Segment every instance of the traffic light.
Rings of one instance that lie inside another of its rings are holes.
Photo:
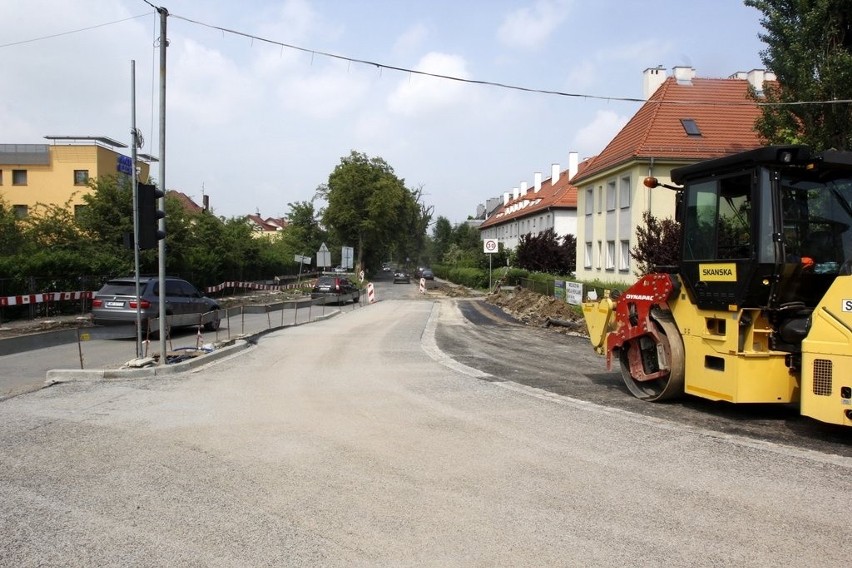
[[[158,199],[164,196],[164,192],[156,188],[154,185],[139,183],[137,187],[137,206],[138,216],[139,238],[138,246],[140,250],[156,248],[158,244],[158,241],[165,238],[165,232],[159,229],[159,219],[165,218],[165,212],[158,209]]]

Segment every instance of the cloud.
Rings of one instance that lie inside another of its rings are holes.
[[[169,110],[181,112],[197,123],[208,125],[219,125],[229,122],[241,113],[242,109],[251,108],[259,95],[260,85],[234,61],[226,57],[216,50],[211,49],[191,40],[182,40],[176,46],[173,42],[170,52],[176,52],[167,90]]]
[[[534,49],[549,43],[551,35],[567,17],[569,5],[568,0],[537,0],[533,6],[521,8],[506,15],[497,33],[498,38],[505,46],[527,49]]]
[[[356,71],[347,72],[347,65],[338,62],[330,64],[322,70],[311,74],[287,78],[279,84],[276,90],[277,98],[284,109],[313,117],[326,119],[338,116],[344,112],[356,109],[370,87],[363,74]]]
[[[439,78],[412,74],[399,82],[398,87],[388,96],[388,107],[391,112],[409,116],[457,105],[465,99],[464,84]],[[470,78],[464,58],[454,55],[432,52],[422,57],[414,69],[425,72],[461,78]]]
[[[429,34],[428,28],[423,23],[419,23],[409,28],[398,37],[392,49],[392,53],[400,55],[406,54],[420,47]]]
[[[603,110],[596,113],[592,121],[587,125],[579,129],[573,140],[573,147],[583,157],[588,157],[600,153],[630,119],[625,116],[621,116],[612,111]]]

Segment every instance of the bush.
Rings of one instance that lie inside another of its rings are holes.
[[[510,268],[503,271],[499,276],[504,279],[504,285],[513,286],[518,286],[522,278],[529,278],[530,272],[526,270],[517,268]]]
[[[488,272],[477,268],[471,268],[459,267],[450,269],[447,279],[456,284],[462,285],[471,288],[487,288],[489,283],[488,280]]]
[[[583,282],[584,288],[584,296],[588,294],[588,291],[594,289],[596,292],[599,299],[603,297],[605,289],[612,291],[616,290],[621,294],[633,284],[627,284],[620,282],[606,282],[598,280],[594,280]]]

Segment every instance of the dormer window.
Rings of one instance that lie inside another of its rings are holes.
[[[693,137],[699,137],[702,135],[700,130],[694,119],[686,118],[688,119],[681,119],[682,125],[687,135]]]

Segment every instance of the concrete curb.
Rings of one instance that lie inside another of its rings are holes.
[[[49,370],[46,375],[45,387],[67,382],[84,381],[115,380],[124,380],[144,378],[165,377],[196,370],[222,359],[239,353],[256,345],[260,338],[271,333],[296,326],[289,324],[260,331],[235,339],[232,344],[186,361],[169,365],[161,365],[139,368],[111,369],[63,369]],[[340,310],[320,316],[299,326],[329,319],[342,313]]]

